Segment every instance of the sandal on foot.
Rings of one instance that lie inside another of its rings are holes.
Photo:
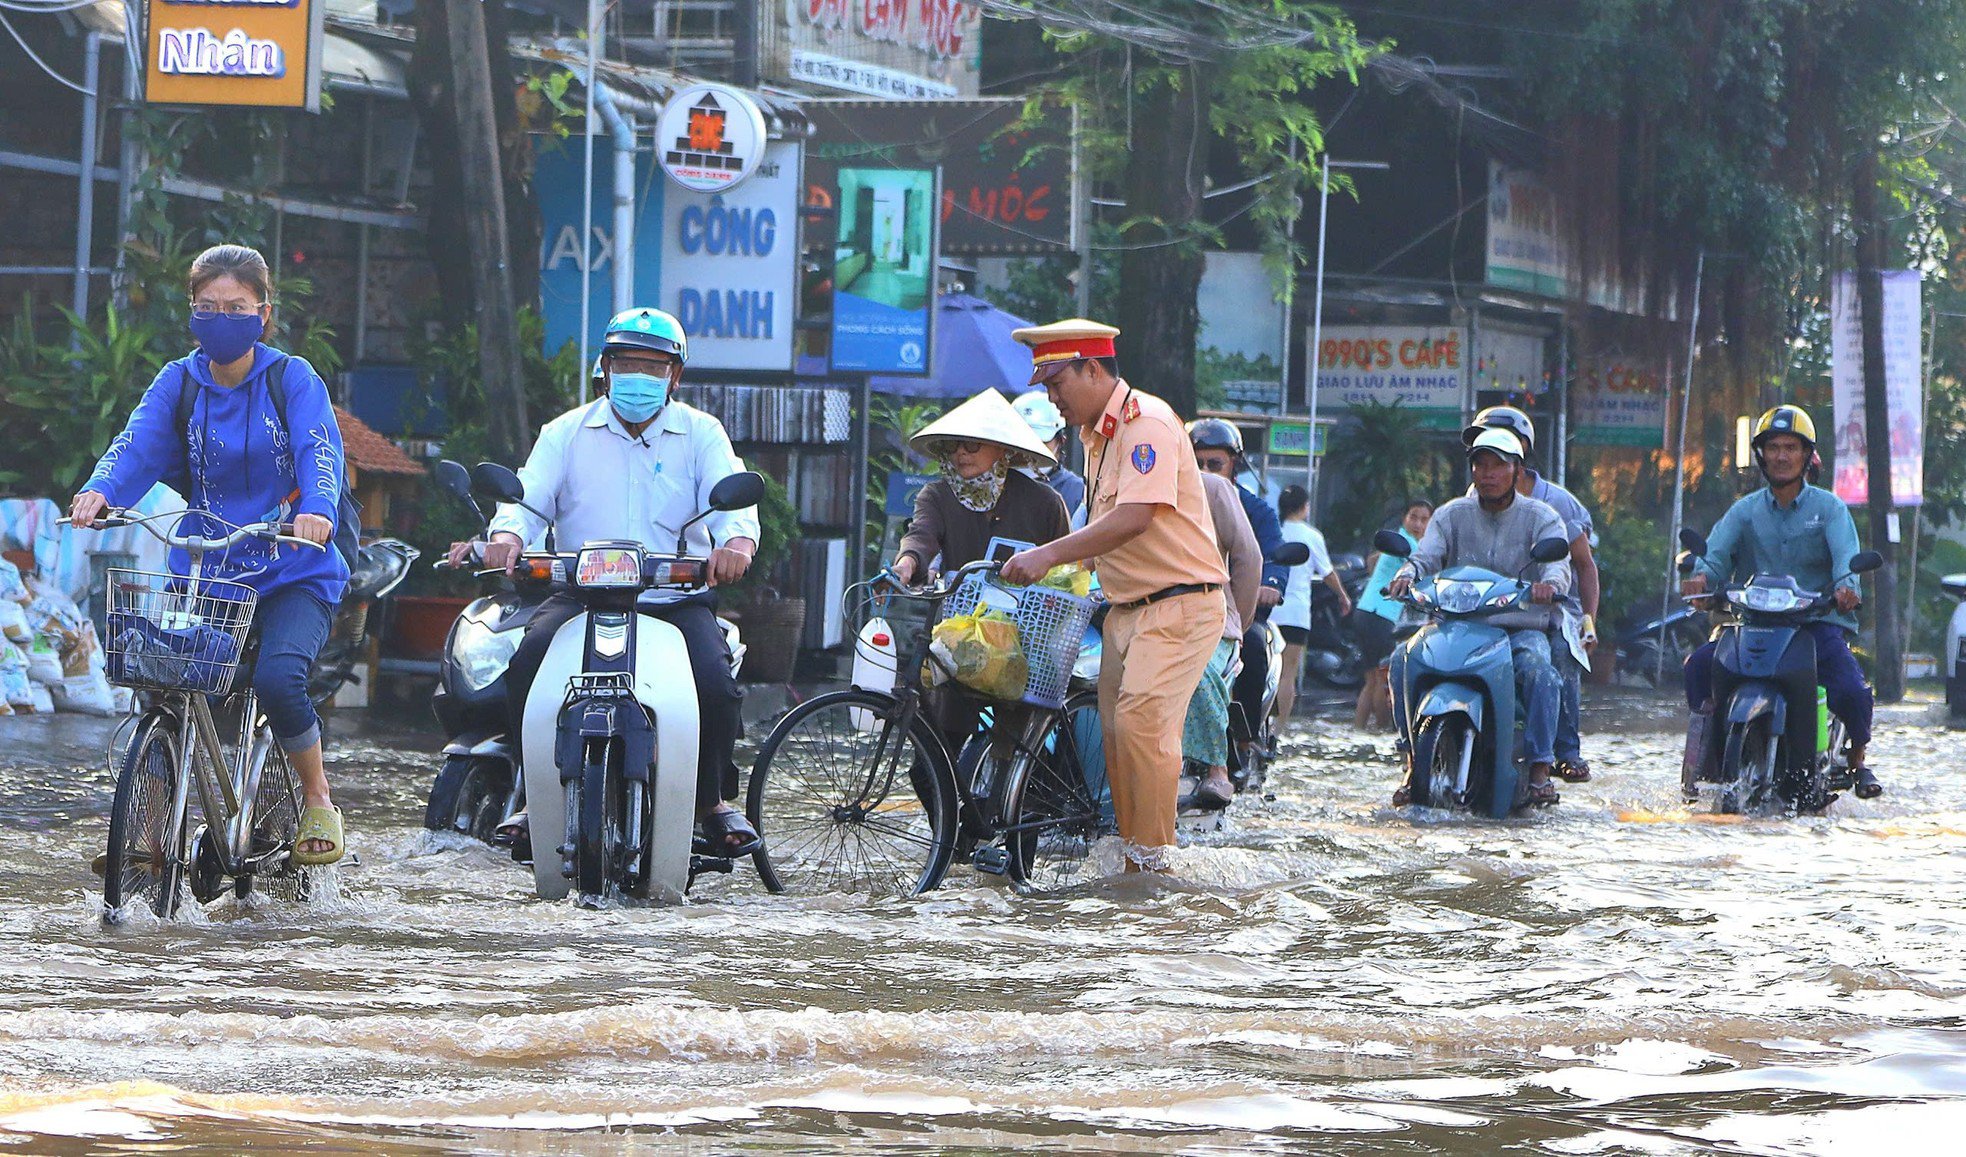
[[[303,810],[290,854],[291,863],[301,866],[324,866],[338,862],[345,853],[345,837],[342,813],[338,807],[309,806]],[[310,842],[322,842],[330,845],[326,850],[304,851],[301,846]]]
[[[1575,761],[1559,761],[1553,771],[1554,777],[1567,783],[1578,784],[1591,782],[1591,770],[1588,762],[1580,759]]]
[[[1193,808],[1204,811],[1218,811],[1226,809],[1234,802],[1234,790],[1226,792],[1205,780],[1196,789],[1191,796]]]
[[[1868,767],[1853,768],[1853,790],[1857,798],[1866,800],[1878,798],[1884,793],[1884,787]]]
[[[755,853],[763,847],[762,837],[740,811],[713,811],[701,819],[702,834],[712,850],[712,854],[724,858],[735,858]]]
[[[1405,807],[1411,803],[1412,794],[1409,786],[1402,785],[1395,790],[1392,799],[1393,807]]]
[[[1546,807],[1560,803],[1560,794],[1554,783],[1546,780],[1539,783],[1532,783],[1528,788],[1525,802],[1531,806]]]
[[[490,841],[493,846],[504,847],[515,847],[521,839],[529,839],[529,814],[523,810],[513,814],[497,825]]]

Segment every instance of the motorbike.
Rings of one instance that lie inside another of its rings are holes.
[[[595,907],[622,896],[679,901],[700,872],[730,872],[733,863],[696,834],[699,720],[695,684],[674,674],[690,669],[687,648],[677,628],[636,608],[645,591],[698,591],[708,583],[708,560],[686,554],[686,530],[711,513],[755,506],[765,493],[763,476],[748,471],[726,476],[711,489],[708,508],[686,523],[673,553],[652,552],[637,541],[591,541],[572,551],[528,552],[517,564],[531,578],[587,607],[556,632],[526,700],[521,763],[530,822],[535,888],[541,899],[560,900],[572,892],[582,907]],[[524,488],[515,472],[487,463],[478,478],[498,501],[524,506]]]
[[[1706,615],[1690,606],[1682,606],[1665,615],[1652,618],[1629,627],[1620,633],[1616,641],[1616,670],[1621,677],[1647,687],[1657,687],[1661,680],[1671,680],[1680,672],[1687,657],[1707,639],[1708,625]]]
[[[1437,808],[1463,808],[1500,820],[1527,801],[1528,777],[1524,772],[1513,659],[1507,629],[1492,619],[1530,609],[1531,581],[1472,566],[1456,566],[1415,584],[1404,600],[1430,620],[1393,651],[1390,676],[1398,689],[1395,725],[1405,743],[1412,803]],[[1567,557],[1570,545],[1559,537],[1535,541],[1529,554],[1536,563],[1552,563]],[[1376,550],[1402,558],[1410,556],[1412,545],[1396,531],[1382,530],[1373,538]]]
[[[383,538],[362,544],[343,599],[337,608],[330,634],[309,671],[308,696],[317,710],[326,707],[344,685],[362,681],[356,669],[367,662],[373,640],[385,633],[392,592],[401,584],[420,551],[395,538]]]
[[[516,572],[509,580],[499,573],[499,584],[467,605],[449,629],[442,655],[438,683],[430,705],[445,735],[444,764],[431,786],[423,824],[429,830],[457,832],[490,843],[503,819],[524,809],[524,787],[517,756],[508,738],[506,668],[536,610],[551,592],[550,585]],[[464,504],[483,524],[485,515],[473,497],[473,480],[460,463],[446,460],[436,464],[437,484]],[[524,862],[530,850],[514,848],[514,856]]]
[[[1337,598],[1322,582],[1313,584],[1311,618],[1303,661],[1304,674],[1330,687],[1355,691],[1364,683],[1366,671],[1364,652],[1347,621],[1341,614]],[[1333,565],[1354,605],[1362,594],[1366,575],[1364,559],[1349,553],[1333,558]]]
[[[1960,600],[1948,622],[1945,639],[1945,697],[1949,718],[1955,723],[1966,721],[1966,653],[1961,650],[1966,644],[1966,574],[1953,574],[1942,577],[1941,586],[1949,594]]]
[[[1852,772],[1845,761],[1843,722],[1829,715],[1817,675],[1815,642],[1802,627],[1834,606],[1833,593],[1802,590],[1791,576],[1756,573],[1744,584],[1729,584],[1722,592],[1688,598],[1722,598],[1732,617],[1716,634],[1711,715],[1694,715],[1682,772],[1682,787],[1689,798],[1697,798],[1700,782],[1720,784],[1718,810],[1726,814],[1767,815],[1785,809],[1807,814],[1820,812],[1852,785]],[[1703,536],[1689,529],[1682,531],[1678,572],[1689,575],[1708,548]],[[1881,568],[1882,555],[1865,550],[1852,558],[1850,576]]]

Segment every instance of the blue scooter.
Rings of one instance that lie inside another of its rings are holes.
[[[1395,727],[1406,743],[1408,780],[1413,804],[1445,809],[1464,809],[1502,819],[1527,802],[1528,778],[1520,772],[1521,744],[1512,653],[1507,630],[1485,620],[1530,609],[1531,582],[1471,566],[1458,566],[1416,584],[1404,601],[1431,619],[1393,652],[1390,678],[1403,693],[1395,698]],[[1570,550],[1563,538],[1551,537],[1532,544],[1531,558],[1540,564],[1561,561]],[[1410,556],[1412,545],[1397,532],[1382,530],[1373,537],[1376,550],[1401,558]]]

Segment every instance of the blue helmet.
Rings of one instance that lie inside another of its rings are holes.
[[[671,314],[655,308],[638,307],[618,313],[608,324],[603,341],[603,354],[619,349],[645,349],[672,355],[681,363],[687,363],[687,337],[679,321]]]

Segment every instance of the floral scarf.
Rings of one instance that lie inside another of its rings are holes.
[[[940,462],[940,474],[963,506],[973,512],[984,513],[993,510],[1000,498],[1009,468],[1008,456],[1000,459],[991,470],[973,478],[963,478],[946,459]]]

